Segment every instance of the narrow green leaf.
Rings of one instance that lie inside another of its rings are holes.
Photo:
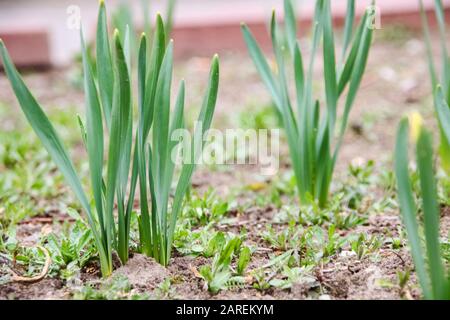
[[[127,67],[126,60],[120,39],[119,32],[116,30],[114,34],[115,56],[114,54],[115,64],[115,76],[117,80],[115,83],[112,115],[111,122],[109,150],[109,156],[107,168],[106,199],[106,220],[107,242],[109,247],[115,239],[114,217],[113,212],[115,195],[117,187],[120,182],[122,170],[122,165],[121,165],[127,142],[129,120],[131,116],[131,107],[130,103],[131,99],[129,73]]]
[[[195,164],[200,156],[199,147],[204,144],[203,137],[206,131],[210,128],[216,104],[219,84],[219,59],[217,55],[212,60],[208,86],[203,102],[201,110],[197,122],[202,124],[200,128],[196,127],[194,135],[194,140],[192,146],[191,162],[183,165],[181,173],[177,185],[171,213],[171,219],[166,250],[167,250],[167,256],[170,257],[172,247],[173,235],[175,230],[176,222],[182,206],[182,202],[189,187],[191,178],[195,168]],[[195,139],[202,139],[196,141]]]
[[[84,40],[83,33],[81,32],[81,39],[83,63],[84,75],[84,86],[85,94],[87,134],[89,138],[86,143],[89,162],[92,188],[95,201],[95,205],[99,222],[103,233],[105,232],[103,202],[102,188],[103,180],[102,174],[103,172],[103,156],[104,150],[102,114],[96,85],[91,67],[88,60],[88,56]]]
[[[336,120],[338,92],[337,91],[335,47],[334,40],[330,2],[329,0],[325,0],[323,10],[323,49],[324,71],[325,88],[327,104],[329,127],[329,133],[332,137],[334,133],[334,127]]]
[[[165,180],[167,165],[169,158],[169,137],[170,115],[170,98],[173,68],[173,42],[169,42],[161,67],[160,75],[157,86],[155,101],[153,141],[152,147],[154,151],[153,156],[152,170],[154,175],[156,190],[157,202],[162,225],[167,208],[168,192],[164,187],[166,184]]]
[[[399,202],[404,224],[405,224],[412,255],[416,269],[416,270],[425,298],[430,299],[432,296],[428,274],[426,270],[425,262],[422,248],[421,246],[416,217],[417,213],[417,208],[415,204],[413,194],[408,167],[409,163],[408,154],[408,119],[404,118],[401,122],[398,131],[395,152],[395,171],[397,180],[398,194]]]
[[[287,40],[291,56],[293,52],[297,42],[297,29],[295,13],[291,0],[284,0],[285,23],[285,25]]]
[[[302,189],[305,180],[300,175],[302,171],[300,164],[299,152],[298,148],[299,138],[297,125],[295,121],[295,116],[291,106],[288,92],[284,59],[284,48],[280,43],[278,39],[278,26],[276,20],[275,12],[273,10],[271,22],[271,35],[273,47],[276,58],[278,69],[278,75],[279,91],[281,98],[281,105],[279,106],[286,131],[288,143],[290,150],[294,172],[298,178],[297,183],[299,188]]]
[[[176,151],[176,148],[178,144],[178,141],[174,141],[172,140],[174,132],[179,129],[183,129],[184,119],[185,90],[185,83],[182,79],[179,89],[175,106],[173,113],[174,117],[171,122],[171,125],[169,133],[169,139],[168,152],[169,158],[167,164],[166,175],[164,179],[165,184],[164,188],[167,192],[167,198],[171,186],[175,165],[175,163],[171,157],[172,153]]]
[[[361,45],[362,40],[363,32],[366,27],[367,21],[367,11],[362,18],[359,25],[354,39],[352,45],[351,49],[343,68],[339,76],[338,87],[338,95],[341,96],[350,79],[354,69],[356,59],[358,55],[359,49]]]
[[[439,206],[437,200],[436,182],[434,177],[433,162],[433,146],[431,134],[424,129],[422,129],[419,135],[416,149],[418,166],[420,177],[420,182],[423,201],[424,220],[424,224],[428,261],[434,299],[440,299],[445,295],[444,289],[445,277],[442,264],[441,257],[439,237],[439,221],[440,215]]]
[[[132,57],[131,59],[132,54],[131,41],[131,36],[130,27],[127,23],[125,30],[125,35],[123,43],[124,52],[125,58],[130,75],[130,79],[131,77],[131,73],[132,67],[131,63]]]
[[[135,157],[137,164],[137,169],[133,171],[132,179],[137,174],[139,178],[140,206],[140,214],[141,214],[139,223],[140,227],[140,240],[143,251],[146,255],[151,255],[151,236],[150,215],[148,205],[147,182],[146,145],[144,133],[146,124],[145,116],[149,113],[145,109],[151,107],[145,104],[148,100],[147,95],[152,93],[148,90],[147,77],[147,53],[148,49],[146,47],[147,39],[145,33],[141,37],[141,43],[139,52],[138,67],[138,78],[139,110],[139,123],[137,131],[137,141],[135,147]],[[155,74],[153,78],[158,78]],[[153,122],[151,120],[147,122]]]
[[[266,59],[263,54],[250,30],[247,25],[243,24],[242,23],[241,28],[242,32],[249,51],[254,63],[264,82],[271,94],[277,108],[280,109],[281,99],[272,73]]]
[[[364,26],[362,35],[361,42],[355,62],[354,69],[350,81],[348,94],[346,99],[338,141],[334,152],[333,159],[333,168],[335,164],[340,150],[340,149],[348,122],[349,115],[356,97],[358,91],[362,80],[367,63],[370,48],[372,40],[373,30]]]
[[[296,89],[297,97],[297,108],[300,115],[300,111],[302,108],[302,104],[304,100],[305,82],[304,68],[302,55],[299,47],[298,43],[295,44],[294,55],[294,73]]]
[[[321,142],[319,146],[317,158],[321,160],[321,165],[317,165],[316,189],[315,194],[318,196],[319,204],[323,208],[327,202],[331,177],[330,167],[331,163],[330,142],[330,135],[328,130],[330,130],[328,126],[324,125],[325,130],[323,131],[322,138],[316,141]]]
[[[166,40],[164,24],[160,15],[158,13],[156,20],[156,24],[152,47],[152,51],[147,68],[146,88],[146,92],[144,104],[143,131],[144,144],[152,125],[154,116],[155,102],[156,89],[162,61],[163,60],[166,48]]]
[[[342,54],[342,61],[344,60],[353,35],[353,28],[355,17],[355,0],[348,0],[347,3],[346,17],[345,21],[344,32],[344,36]]]
[[[97,75],[99,90],[101,97],[102,105],[104,114],[108,129],[111,127],[111,120],[112,106],[114,82],[114,73],[112,63],[112,57],[110,47],[108,32],[106,8],[105,7],[104,1],[100,1],[100,6],[98,16],[96,47]]]

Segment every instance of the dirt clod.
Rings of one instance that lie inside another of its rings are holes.
[[[169,271],[159,264],[153,259],[140,254],[135,254],[129,261],[126,265],[121,267],[114,272],[114,275],[122,275],[127,277],[131,286],[134,288],[140,288],[153,289],[156,287],[169,276]]]

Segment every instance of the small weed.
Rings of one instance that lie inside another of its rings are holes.
[[[63,279],[69,279],[78,274],[83,267],[96,255],[95,243],[89,228],[83,221],[77,220],[74,224],[64,223],[62,232],[57,235],[53,233],[46,237],[47,246],[53,261],[52,268],[54,271],[58,271]]]
[[[221,247],[217,249],[212,262],[211,265],[205,265],[200,267],[199,272],[203,279],[208,290],[214,294],[219,292],[221,290],[225,290],[231,288],[241,287],[246,284],[246,280],[243,276],[246,268],[250,261],[251,255],[251,250],[247,247],[243,245],[241,237],[235,236],[237,237],[232,237],[225,242],[221,242]],[[237,270],[232,267],[233,260],[237,260]]]
[[[360,260],[367,255],[376,252],[382,246],[382,242],[380,238],[374,235],[369,238],[368,237],[365,233],[361,233],[356,240],[350,241],[350,244],[352,251],[356,253],[358,260]]]
[[[268,290],[271,286],[267,279],[267,277],[266,273],[263,268],[259,268],[254,270],[251,274],[253,278],[253,288],[257,289],[259,291],[263,291]]]
[[[183,215],[181,219],[189,219],[191,226],[205,226],[213,222],[216,222],[223,218],[228,211],[230,210],[231,206],[229,202],[218,198],[212,190],[208,190],[205,194],[201,196],[197,194],[192,195],[186,202],[185,206],[183,210]]]
[[[303,267],[289,268],[288,266],[284,266],[283,270],[281,274],[281,279],[273,279],[268,283],[272,286],[281,289],[289,289],[296,283],[300,283],[305,284],[309,286],[313,286],[317,284],[317,280],[311,275],[312,267]]]
[[[239,121],[240,127],[247,129],[253,129],[257,130],[262,129],[269,129],[279,127],[281,123],[281,118],[276,112],[275,108],[271,105],[263,106],[257,105],[259,106],[249,106],[246,111],[239,114]]]
[[[176,291],[175,290],[172,286],[172,279],[170,278],[166,278],[163,282],[158,285],[158,286],[155,290],[155,295],[156,299],[160,300],[167,299],[174,299],[176,295]]]

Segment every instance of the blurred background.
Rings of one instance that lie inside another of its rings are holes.
[[[31,67],[48,66],[63,67],[69,65],[79,50],[79,31],[72,26],[77,16],[81,17],[83,27],[90,40],[95,29],[98,1],[91,0],[0,0],[0,37],[4,39],[16,63],[20,66]],[[249,24],[264,47],[269,48],[266,27],[272,8],[276,8],[282,18],[282,0],[177,0],[174,12],[174,28],[172,36],[176,41],[176,56],[181,57],[196,55],[209,56],[215,52],[240,51],[245,49],[239,29],[240,22],[244,21]],[[377,6],[382,18],[381,25],[400,24],[415,28],[420,28],[420,21],[418,1],[412,0],[377,0]],[[138,31],[143,29],[145,16],[143,11],[142,0],[105,0],[109,14],[116,14],[124,8],[124,4],[129,8],[135,27]],[[314,9],[315,0],[297,0],[296,4],[303,30],[309,25]],[[166,13],[168,0],[151,0],[147,17],[153,20],[156,12]],[[335,23],[339,23],[346,11],[346,0],[332,0]],[[372,0],[357,0],[358,15],[370,4]],[[424,0],[426,11],[432,11],[433,0]],[[442,1],[446,7],[450,7],[450,0]]]

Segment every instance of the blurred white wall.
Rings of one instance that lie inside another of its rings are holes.
[[[52,63],[58,66],[68,65],[75,53],[79,51],[79,30],[72,30],[67,27],[68,15],[67,11],[69,7],[75,5],[80,8],[86,37],[90,39],[95,30],[98,0],[0,0],[0,32],[19,30],[47,30],[49,35],[51,58]],[[282,0],[178,0],[175,18],[176,25],[183,26],[187,25],[191,26],[228,23],[237,24],[242,21],[250,22],[259,21],[267,21],[272,8],[276,8],[281,12]],[[417,0],[377,0],[382,14],[385,9],[401,11],[411,7],[411,3],[417,4]],[[140,0],[105,0],[110,14],[119,1],[124,1],[132,5],[137,23],[141,23],[143,15],[140,9]],[[311,16],[315,0],[296,0],[299,7],[299,16]],[[150,0],[153,14],[157,11],[164,11],[166,0]],[[335,13],[344,14],[346,0],[332,0],[332,4],[337,7]],[[359,12],[372,1],[370,0],[358,0]],[[427,6],[433,6],[433,0],[424,0]],[[450,0],[444,0],[444,5],[450,5]]]

